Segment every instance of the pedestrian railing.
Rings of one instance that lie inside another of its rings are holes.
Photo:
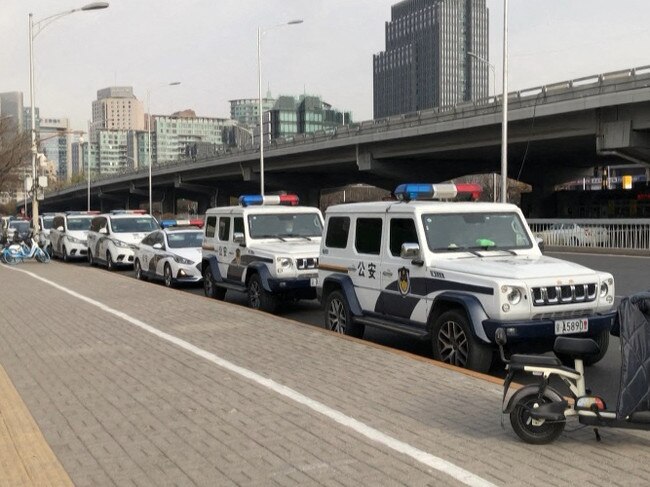
[[[534,235],[542,239],[545,247],[586,248],[599,248],[617,250],[645,251],[650,253],[650,219],[529,219],[528,223]]]

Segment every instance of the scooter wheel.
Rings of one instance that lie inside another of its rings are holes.
[[[540,402],[538,394],[529,394],[521,398],[515,405],[510,414],[510,421],[514,431],[524,442],[531,444],[547,444],[552,442],[560,436],[565,427],[565,421],[560,421],[554,422],[548,421],[544,421],[540,423],[533,420],[529,414],[530,410],[542,404],[552,403],[552,399],[545,396]]]

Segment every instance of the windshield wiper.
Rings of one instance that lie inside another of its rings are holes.
[[[467,247],[463,247],[453,246],[454,247],[441,248],[436,250],[446,251],[461,252],[468,252],[479,257],[483,257],[475,250],[471,249]]]
[[[266,235],[257,235],[251,238],[261,239],[262,238],[275,238],[279,239],[284,242],[286,242],[286,239],[281,236],[277,235],[270,235],[264,234]]]

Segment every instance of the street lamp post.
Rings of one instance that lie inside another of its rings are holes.
[[[34,67],[33,44],[36,37],[43,29],[56,20],[64,16],[80,11],[87,11],[105,9],[110,5],[106,2],[92,2],[81,7],[51,15],[34,23],[33,14],[29,13],[28,17],[29,25],[29,63],[30,103],[31,131],[32,174],[32,223],[35,234],[39,231],[38,212],[38,184],[36,160],[37,153],[36,140],[35,98],[34,79]]]
[[[289,25],[301,24],[304,20],[299,19],[269,27],[265,29],[258,27],[257,32],[257,53],[258,75],[258,100],[259,122],[260,164],[260,194],[264,196],[264,147],[263,124],[262,91],[262,79],[261,56],[261,39],[264,34],[271,29]]]
[[[150,107],[150,95],[152,90],[148,88],[147,93],[147,109],[148,141],[147,146],[148,144],[148,182],[149,204],[149,214],[153,215],[152,204],[152,163],[151,140],[151,121],[152,117]],[[171,82],[159,87],[172,86],[176,86],[181,84],[181,82],[175,81],[176,82]]]
[[[485,64],[489,67],[492,72],[493,76],[494,91],[496,96],[496,71],[495,66],[491,63],[485,58],[476,54],[477,53],[471,52],[467,52],[467,55],[475,59],[480,62]],[[488,96],[490,96],[489,94],[488,92]]]
[[[508,154],[508,66],[508,0],[504,0],[504,22],[503,45],[503,78],[502,123],[501,184],[501,202],[506,204],[507,200]]]

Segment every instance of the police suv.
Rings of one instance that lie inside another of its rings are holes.
[[[240,206],[210,208],[206,213],[202,263],[205,296],[224,300],[227,289],[247,293],[249,307],[273,313],[282,299],[312,299],[316,297],[314,285],[317,274],[318,258],[323,222],[322,214],[317,208],[297,206],[299,198],[295,195],[251,195],[239,197]]]
[[[69,212],[54,215],[49,237],[52,253],[52,255],[61,258],[66,262],[72,259],[87,258],[87,237],[93,217],[100,212],[94,211],[67,211]]]
[[[119,266],[132,266],[134,259],[134,252],[142,239],[154,230],[160,228],[156,220],[151,216],[140,210],[115,210],[110,213],[98,215],[92,219],[90,229],[88,233],[88,260],[91,265],[101,264],[112,270]]]
[[[494,203],[431,201],[435,199],[452,199],[460,192],[478,193],[477,185],[435,185],[410,184],[399,186],[395,192],[397,201],[346,204],[329,207],[320,255],[318,291],[324,305],[326,325],[330,330],[361,337],[366,326],[386,329],[431,341],[434,358],[447,363],[480,371],[488,371],[493,358],[495,330],[505,328],[509,346],[518,350],[545,352],[551,350],[556,335],[594,338],[601,345],[601,354],[590,359],[592,364],[604,356],[613,319],[614,281],[611,274],[543,255],[520,210],[515,205]]]

